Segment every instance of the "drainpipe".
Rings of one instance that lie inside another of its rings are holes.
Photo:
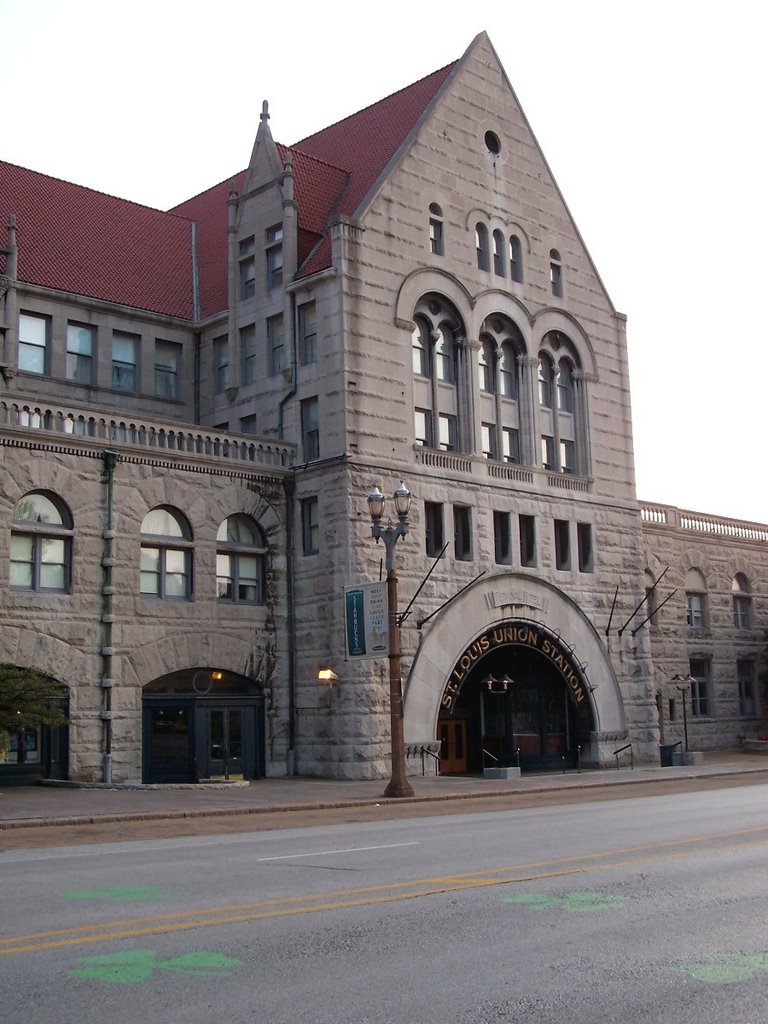
[[[286,758],[286,774],[292,777],[295,773],[296,708],[296,634],[294,600],[294,510],[295,478],[291,476],[284,479],[286,536],[286,587],[287,613],[289,706],[288,711],[288,748]]]
[[[5,330],[0,335],[0,341],[4,340],[4,344],[0,345],[0,371],[7,386],[15,374],[17,363],[17,348],[16,327],[17,321],[16,298],[17,262],[18,254],[16,236],[16,220],[14,215],[10,213],[7,224],[7,247],[2,251],[6,256],[5,283],[5,322],[0,321],[0,327],[4,326]],[[3,289],[0,287],[0,301],[3,296]]]
[[[112,781],[113,712],[112,705],[112,670],[114,653],[113,642],[113,598],[115,590],[113,580],[115,541],[114,518],[114,469],[121,456],[114,450],[107,449],[102,453],[107,487],[107,503],[105,528],[103,532],[104,550],[102,561],[103,572],[102,603],[103,643],[101,651],[103,663],[103,671],[101,679],[102,701],[101,719],[103,724],[103,760],[102,781],[109,785]]]

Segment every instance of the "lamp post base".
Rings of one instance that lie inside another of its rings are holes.
[[[384,796],[388,798],[404,798],[415,796],[414,790],[410,783],[406,780],[395,780],[393,777],[388,784],[384,792]]]

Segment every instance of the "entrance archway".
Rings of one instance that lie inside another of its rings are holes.
[[[595,725],[588,686],[582,672],[558,637],[540,624],[518,619],[501,623],[483,633],[460,655],[443,692],[438,728],[442,774],[455,774],[480,771],[487,767],[519,767],[523,770],[548,770],[573,767],[579,762],[581,750],[586,748]]]
[[[264,775],[264,691],[254,680],[229,672],[198,668],[166,675],[147,685],[143,693],[143,779],[145,783],[197,782],[205,780],[255,779]]]

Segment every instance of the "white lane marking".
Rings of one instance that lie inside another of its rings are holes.
[[[420,845],[419,841],[403,843],[380,845],[357,848],[352,848],[322,851],[316,851],[304,853],[257,858],[259,862],[268,861],[303,858],[307,857],[324,856],[357,852],[363,852]]]

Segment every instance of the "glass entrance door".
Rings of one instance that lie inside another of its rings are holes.
[[[208,759],[209,779],[244,779],[243,750],[243,710],[239,708],[212,708],[208,709],[209,729]]]

